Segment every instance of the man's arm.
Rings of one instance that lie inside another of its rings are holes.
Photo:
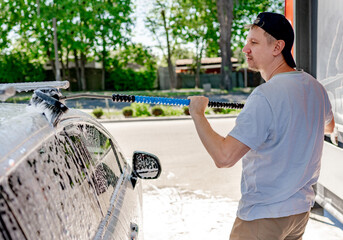
[[[218,168],[231,167],[245,155],[250,149],[250,148],[236,139],[230,136],[224,137],[221,136],[214,131],[207,120],[204,113],[206,108],[208,104],[208,98],[204,97],[190,97],[191,102],[190,105],[190,113],[195,124],[196,129],[201,140],[204,146],[208,152],[211,156],[215,163]]]

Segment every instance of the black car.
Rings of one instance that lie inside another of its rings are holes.
[[[160,175],[161,169],[159,161],[156,156],[143,152],[134,152],[131,166],[125,159],[117,143],[107,130],[91,116],[80,111],[71,109],[60,115],[58,121],[53,124],[47,120],[47,114],[33,105],[0,103],[0,224],[1,232],[0,239],[143,239],[142,226],[142,190],[139,178],[151,179],[156,178]],[[8,85],[0,85],[0,94],[8,94]]]

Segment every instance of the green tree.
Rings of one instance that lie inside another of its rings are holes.
[[[220,44],[222,62],[221,63],[221,88],[225,88],[231,89],[230,74],[232,70],[231,55],[231,29],[233,18],[233,0],[217,0],[218,20],[220,27],[220,39],[219,46]]]
[[[175,36],[173,34],[172,29],[172,25],[175,24],[174,20],[174,16],[173,9],[174,1],[170,0],[155,0],[153,9],[149,13],[146,19],[145,23],[147,28],[151,32],[158,43],[158,47],[162,52],[167,62],[171,88],[174,89],[176,86],[176,82],[175,73],[172,61],[173,52],[178,43]]]
[[[109,56],[108,52],[114,50],[117,46],[126,42],[128,37],[130,27],[132,23],[129,16],[132,11],[132,7],[131,0],[63,0],[57,1],[27,0],[7,1],[1,0],[0,16],[4,16],[4,23],[2,27],[4,33],[1,37],[0,44],[1,50],[12,51],[8,48],[9,44],[8,34],[11,30],[20,37],[15,44],[16,49],[35,52],[33,55],[43,61],[49,61],[55,74],[56,72],[54,61],[56,57],[61,64],[63,78],[70,79],[69,62],[72,57],[76,66],[76,73],[80,88],[86,90],[85,71],[86,62],[94,59],[98,56],[103,61],[103,87],[104,85],[104,71],[106,64],[105,58]],[[54,31],[57,33],[58,41],[54,41]],[[53,19],[56,19],[56,28],[53,28]]]
[[[112,89],[117,91],[132,90],[150,90],[155,87],[156,77],[156,59],[151,53],[151,49],[144,47],[140,44],[134,44],[132,45],[126,45],[126,47],[116,51],[114,57],[109,59],[107,69],[109,75],[106,80],[106,89]]]
[[[105,89],[105,70],[107,65],[106,60],[109,56],[109,52],[115,50],[115,47],[119,47],[123,45],[128,42],[128,36],[131,31],[131,27],[132,23],[130,15],[132,12],[132,5],[131,0],[123,0],[114,2],[104,0],[95,2],[93,9],[94,17],[93,15],[92,21],[93,21],[96,44],[96,48],[94,50],[100,58],[102,62],[102,88]],[[98,48],[101,51],[97,51]]]
[[[184,46],[192,42],[195,47],[196,75],[196,84],[198,87],[201,58],[204,56],[212,57],[221,56],[222,60],[222,76],[221,87],[231,89],[231,84],[230,77],[232,69],[231,57],[233,52],[238,52],[244,45],[246,33],[245,25],[250,24],[260,11],[274,11],[278,12],[283,11],[283,0],[180,0],[176,0],[172,2],[167,0],[156,0],[154,9],[151,12],[147,19],[146,24],[148,28],[153,34],[158,42],[161,49],[167,51],[164,54],[168,64],[170,75],[173,75],[173,70],[171,60],[174,54],[174,48],[182,43]],[[169,16],[164,18],[162,16]]]
[[[234,48],[238,47],[242,49],[243,47],[246,29],[245,30],[244,25],[252,23],[253,20],[259,12],[268,11],[273,11],[277,12],[283,9],[283,0],[217,0],[218,20],[220,27],[220,47],[222,60],[221,67],[222,71],[221,86],[226,88],[231,89],[230,75],[232,68],[231,58],[232,54],[231,41],[233,36]]]
[[[59,56],[55,52],[54,37],[53,19],[58,15],[60,19],[68,15],[64,9],[68,9],[71,4],[69,0],[61,1],[58,5],[51,1],[25,0],[19,0],[17,1],[2,1],[3,8],[0,11],[7,16],[7,24],[10,28],[10,31],[19,37],[16,42],[12,42],[10,47],[15,49],[16,51],[31,52],[31,55],[41,60],[45,60],[49,61],[56,76],[56,71],[54,62],[55,56]],[[1,35],[2,39],[9,37],[5,35]],[[56,23],[59,29],[59,22]],[[4,48],[0,49],[4,51]]]
[[[119,61],[119,65],[125,68],[129,67],[129,65],[137,64],[137,68],[142,68],[146,70],[151,70],[155,71],[156,69],[156,59],[151,52],[151,49],[143,46],[142,44],[132,44],[130,45],[126,45],[125,48],[121,49],[116,52],[116,56],[115,58]]]
[[[43,81],[45,77],[45,72],[42,65],[37,62],[33,62],[27,54],[20,52],[16,52],[9,54],[2,54],[0,57],[0,82],[3,83],[26,82],[33,81]]]
[[[3,1],[5,0],[0,0],[0,17],[1,21],[0,34],[0,47],[1,53],[3,49],[7,49],[9,47],[10,41],[9,37],[9,33],[13,27],[11,19],[13,16],[11,12],[10,14],[10,6]]]
[[[195,79],[196,87],[199,87],[200,81],[200,74],[201,60],[205,52],[205,49],[208,48],[211,42],[217,42],[219,38],[218,29],[219,31],[218,25],[216,22],[217,13],[215,5],[215,0],[178,0],[176,6],[174,6],[175,10],[175,24],[173,24],[174,35],[176,35],[182,39],[186,43],[193,43],[195,46],[195,60],[196,68]]]

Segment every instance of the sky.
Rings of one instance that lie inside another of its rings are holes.
[[[135,43],[141,43],[145,46],[147,46],[152,47],[156,45],[156,43],[153,39],[150,32],[145,28],[145,25],[144,20],[146,15],[152,7],[152,5],[153,1],[149,0],[133,0],[134,4],[136,4],[135,14],[134,12],[133,16],[136,18],[135,25],[135,26],[133,30],[133,36],[132,41]]]

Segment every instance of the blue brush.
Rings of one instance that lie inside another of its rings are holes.
[[[171,105],[185,106],[189,106],[191,100],[187,99],[177,99],[173,98],[157,97],[139,96],[135,95],[113,94],[111,99],[115,102],[132,102],[152,104]],[[218,108],[240,109],[242,109],[245,105],[241,103],[231,103],[210,101],[207,107]]]
[[[70,99],[85,98],[111,99],[115,102],[132,102],[152,104],[187,106],[191,103],[189,99],[177,99],[173,98],[159,97],[137,96],[133,95],[113,94],[112,96],[89,94],[76,94],[69,96],[62,96],[58,89],[52,88],[48,88],[46,89],[36,89],[30,101],[30,105],[34,107],[44,114],[50,123],[55,127],[58,123],[63,113],[68,112],[68,107],[61,101]],[[245,105],[241,103],[230,103],[209,101],[208,107],[217,108],[242,109]]]

